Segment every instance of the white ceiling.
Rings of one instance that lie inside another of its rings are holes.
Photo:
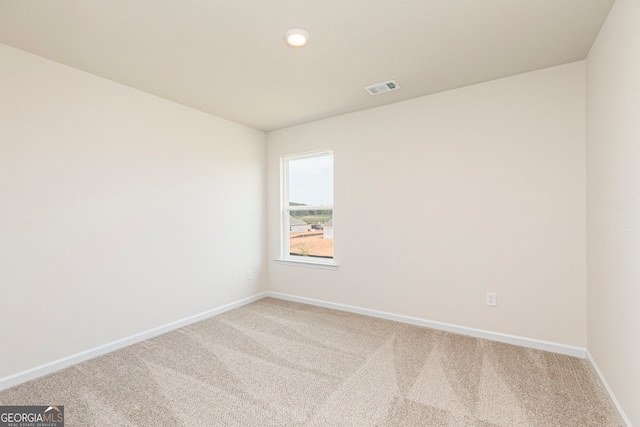
[[[565,63],[585,58],[614,0],[0,0],[0,42],[239,123],[267,131]],[[303,28],[312,35],[306,47],[296,48],[284,44],[283,33],[289,28]],[[400,84],[401,90],[370,96],[363,87],[393,79]]]

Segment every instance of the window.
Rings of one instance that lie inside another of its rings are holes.
[[[286,261],[333,265],[333,153],[329,151],[318,152],[282,157],[282,259]]]

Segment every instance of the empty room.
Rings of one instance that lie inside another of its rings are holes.
[[[0,425],[101,426],[586,426],[640,426],[640,2],[636,0],[346,0],[208,1],[0,0]]]

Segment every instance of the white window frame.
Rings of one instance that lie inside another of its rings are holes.
[[[335,204],[330,206],[289,206],[288,181],[289,183],[288,170],[289,170],[288,163],[292,161],[328,155],[334,155],[332,150],[317,151],[291,155],[282,156],[280,160],[281,182],[280,192],[281,244],[280,258],[275,261],[283,265],[290,265],[326,269],[337,270],[338,266],[335,255],[335,239],[333,242],[333,258],[309,257],[290,254],[290,225],[289,220],[291,212],[303,210],[332,210],[332,218],[335,212]]]

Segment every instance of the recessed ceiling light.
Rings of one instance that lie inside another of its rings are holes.
[[[284,38],[288,44],[297,47],[302,46],[306,44],[309,38],[309,33],[301,29],[290,29],[284,33]]]

